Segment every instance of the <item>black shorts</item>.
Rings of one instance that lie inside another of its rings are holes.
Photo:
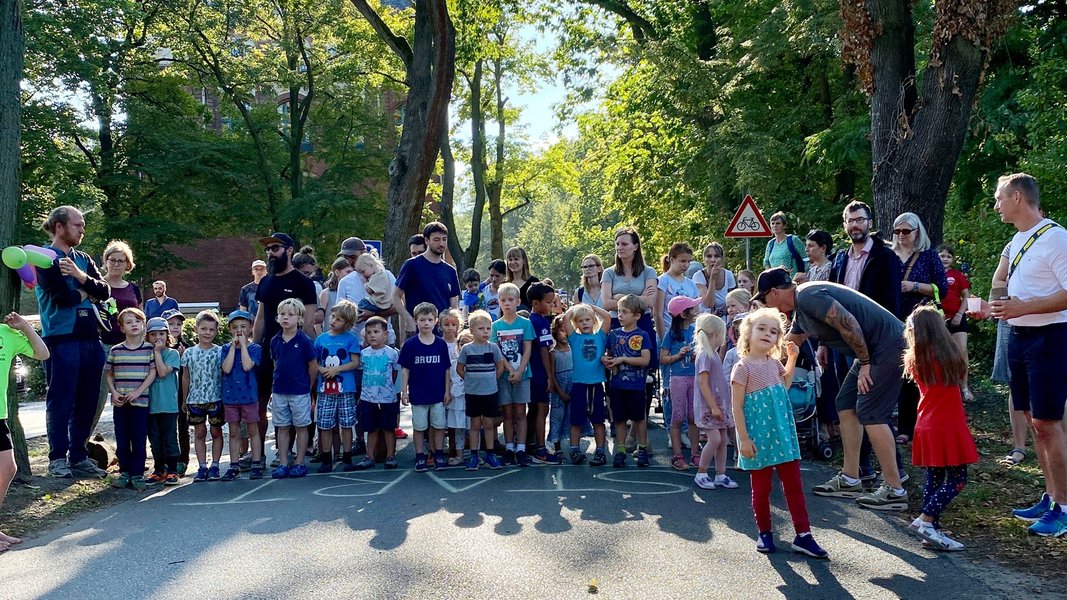
[[[952,323],[952,318],[946,319],[945,323],[948,330],[950,334],[961,333],[968,333],[969,330],[968,325],[968,320],[965,314],[961,319],[961,320],[958,326],[954,326]]]
[[[627,421],[640,422],[646,420],[646,407],[645,390],[620,389],[612,387],[609,394],[613,423],[623,423]]]
[[[386,431],[393,433],[398,426],[399,418],[399,402],[377,403],[360,400],[357,405],[357,420],[364,432],[371,433],[378,431]]]
[[[1029,411],[1034,419],[1058,421],[1063,419],[1067,394],[1067,369],[1064,369],[1061,354],[1067,343],[1067,322],[1037,327],[1012,326],[1009,340],[1008,359],[1010,371],[1010,386],[1015,411]]]
[[[570,422],[572,426],[582,427],[589,423],[602,425],[607,419],[603,384],[599,383],[593,384],[573,383],[571,387]]]
[[[0,419],[0,452],[13,450],[13,442],[9,428],[6,419]]]
[[[465,393],[466,411],[466,416],[470,418],[495,418],[500,416],[500,407],[498,393],[486,395],[480,395]]]
[[[222,401],[208,404],[187,404],[186,408],[188,416],[188,423],[191,425],[200,425],[206,422],[213,427],[220,427],[226,422],[225,419],[224,407]]]
[[[530,387],[530,403],[548,404],[550,400],[547,381],[531,380]]]

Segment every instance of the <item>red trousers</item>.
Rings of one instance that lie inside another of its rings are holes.
[[[809,517],[807,512],[799,461],[791,461],[751,472],[751,497],[756,523],[760,532],[771,531],[770,497],[772,489],[773,470],[777,470],[785,495],[788,509],[797,535],[808,533],[810,529]]]

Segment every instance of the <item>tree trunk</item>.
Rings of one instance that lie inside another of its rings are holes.
[[[453,259],[457,270],[461,275],[467,265],[463,251],[460,245],[456,229],[454,211],[455,181],[455,159],[450,146],[449,131],[446,114],[446,123],[442,126],[441,133],[440,151],[443,165],[442,172],[442,191],[440,201],[440,213],[441,221],[448,229],[448,250]]]
[[[470,81],[471,99],[470,98],[471,111],[472,154],[471,167],[475,196],[472,218],[471,237],[464,259],[466,264],[472,267],[476,267],[481,241],[481,228],[487,195],[485,178],[487,169],[485,154],[485,114],[483,109],[481,88],[484,60],[480,58],[475,63],[474,74]]]
[[[503,213],[501,208],[502,192],[505,176],[505,167],[504,163],[506,126],[505,119],[505,103],[502,87],[502,59],[498,57],[494,59],[494,83],[496,99],[496,119],[498,127],[498,133],[496,141],[496,161],[494,167],[494,179],[487,186],[491,227],[491,251],[493,259],[504,258],[503,237]],[[504,42],[502,38],[499,42],[502,47]]]
[[[955,0],[936,3],[931,53],[922,77],[921,97],[917,86],[915,60],[915,27],[910,3],[896,0],[868,0],[863,7],[842,2],[845,25],[845,59],[857,65],[862,84],[871,95],[872,189],[876,222],[885,231],[902,212],[915,212],[922,220],[934,244],[941,240],[946,197],[965,138],[991,41],[1004,32],[1006,20],[1017,4],[1003,0]]]
[[[0,0],[0,216],[0,247],[6,247],[19,242],[15,238],[19,220],[20,188],[20,127],[21,111],[20,82],[23,74],[25,41],[22,17],[23,9],[21,0]],[[0,400],[6,402],[8,407],[8,423],[12,435],[19,481],[27,481],[31,473],[25,437],[18,416],[18,400],[12,384],[8,396]],[[0,307],[17,311],[20,280],[11,270],[0,277]],[[4,373],[3,377],[9,377],[11,373]]]

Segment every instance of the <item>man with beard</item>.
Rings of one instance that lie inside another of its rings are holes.
[[[255,298],[258,308],[254,322],[253,339],[265,348],[269,348],[271,340],[282,330],[277,321],[277,308],[283,300],[294,298],[302,302],[309,317],[304,320],[303,329],[310,337],[315,338],[314,319],[309,316],[315,314],[317,301],[315,286],[313,281],[295,269],[292,264],[295,243],[291,237],[284,233],[274,233],[259,240],[266,250],[268,275],[260,281]],[[260,422],[267,423],[266,408],[271,395],[274,367],[269,352],[264,352],[258,371],[258,386]],[[265,442],[266,428],[260,427],[260,433]]]
[[[51,355],[45,362],[45,371],[48,382],[46,396],[46,419],[49,448],[49,474],[55,477],[91,476],[102,477],[107,474],[88,456],[86,445],[96,413],[100,383],[105,357],[98,330],[98,320],[92,302],[108,300],[111,292],[91,257],[76,248],[82,241],[85,225],[83,214],[72,206],[60,206],[50,212],[41,228],[53,238],[48,248],[56,252],[57,258],[47,269],[38,267],[36,293],[42,325],[42,337]]]
[[[145,314],[148,319],[159,317],[165,312],[169,310],[178,310],[179,306],[176,300],[167,296],[167,286],[164,281],[158,280],[152,284],[154,297],[149,299],[145,304]]]
[[[448,229],[441,222],[431,222],[424,227],[423,236],[427,246],[423,253],[405,261],[394,286],[394,304],[400,314],[401,325],[404,331],[415,332],[415,325],[412,313],[414,307],[423,302],[430,302],[440,311],[458,307],[461,289],[456,268],[442,260],[447,249]]]
[[[871,234],[872,214],[869,205],[860,201],[853,201],[846,206],[843,212],[844,227],[852,242],[850,248],[837,253],[830,274],[830,281],[842,284],[866,295],[891,313],[900,318],[900,294],[901,266],[900,261],[889,246],[876,234]]]
[[[238,308],[253,314],[253,319],[258,312],[258,304],[255,299],[259,284],[267,273],[267,266],[265,261],[259,259],[252,261],[251,269],[253,281],[246,284],[240,290],[239,295]]]

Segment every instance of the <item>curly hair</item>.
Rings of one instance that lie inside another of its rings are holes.
[[[785,317],[778,309],[768,307],[756,310],[745,316],[740,326],[740,335],[737,343],[738,355],[742,357],[750,355],[750,339],[756,322],[766,320],[773,320],[778,328],[778,336],[768,355],[778,360],[782,354],[782,345],[786,329]]]

